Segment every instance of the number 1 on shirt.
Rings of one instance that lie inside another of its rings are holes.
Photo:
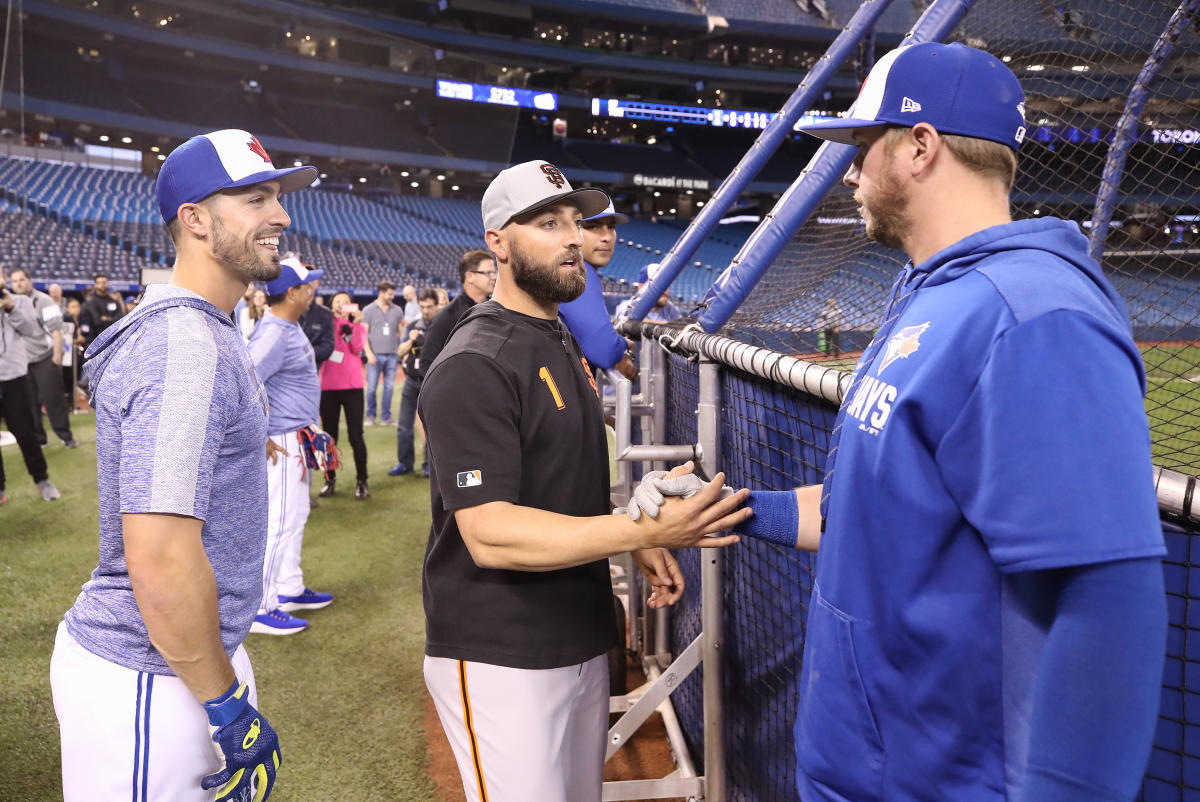
[[[546,366],[542,366],[538,374],[540,379],[545,382],[553,398],[558,410],[565,409],[565,404],[553,378]]]

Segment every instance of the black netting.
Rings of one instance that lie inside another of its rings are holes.
[[[1200,549],[1200,537],[1168,527],[1166,534],[1168,554],[1164,561],[1169,623],[1166,663],[1158,728],[1140,799],[1150,802],[1185,802],[1200,796],[1200,570],[1194,576],[1191,557]],[[1192,629],[1198,629],[1197,635],[1190,635]]]

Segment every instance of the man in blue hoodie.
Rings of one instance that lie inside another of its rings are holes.
[[[105,330],[87,350],[92,403],[96,410],[100,538],[99,564],[59,627],[51,664],[51,686],[60,725],[64,802],[106,802],[264,800],[270,794],[281,758],[275,731],[258,710],[252,667],[242,645],[258,608],[267,531],[266,396],[230,314],[250,281],[268,281],[280,275],[278,236],[291,222],[279,201],[282,194],[311,184],[317,173],[311,166],[276,170],[263,146],[248,132],[230,129],[197,136],[177,148],[163,164],[156,186],[158,204],[178,253],[171,285],[150,285],[137,309]]]
[[[1093,260],[1075,223],[1054,219],[1011,220],[1008,198],[1025,129],[1023,92],[1016,78],[996,57],[965,46],[927,43],[898,49],[878,61],[848,117],[806,128],[815,136],[860,147],[844,182],[854,189],[870,237],[911,257],[895,284],[879,333],[860,359],[831,437],[823,485],[750,495],[754,516],[735,530],[789,547],[820,551],[808,618],[796,736],[799,795],[807,802],[914,800],[966,802],[1086,802],[1133,799],[1139,788],[1153,739],[1163,674],[1166,616],[1161,557],[1165,551],[1152,480],[1143,368],[1123,303]]]

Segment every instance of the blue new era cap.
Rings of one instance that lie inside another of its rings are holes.
[[[226,129],[193,137],[174,150],[164,161],[156,182],[157,201],[164,222],[169,222],[177,216],[179,206],[185,203],[196,203],[223,189],[251,186],[270,181],[280,181],[282,194],[309,186],[317,178],[317,169],[311,165],[276,170],[267,152],[257,138],[248,132],[237,129]]]
[[[939,132],[989,140],[1006,145],[1016,151],[1025,137],[1025,96],[1018,79],[1006,65],[987,52],[960,44],[921,43],[894,49],[879,60],[869,74],[854,105],[846,117],[803,126],[798,129],[820,138],[844,144],[856,144],[851,136],[854,129],[889,124],[910,127],[924,121]]]
[[[294,257],[284,258],[280,263],[281,272],[278,277],[266,283],[265,291],[268,296],[272,297],[283,294],[289,289],[318,279],[323,276],[323,269],[307,269],[300,260]]]

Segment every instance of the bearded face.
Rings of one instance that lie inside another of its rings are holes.
[[[281,274],[280,256],[277,245],[282,229],[277,226],[268,226],[248,234],[238,235],[230,230],[215,210],[212,216],[211,234],[212,238],[211,245],[214,259],[228,269],[242,281],[271,281]],[[263,247],[263,241],[272,241],[276,244],[274,248]]]
[[[583,293],[587,278],[580,249],[574,246],[560,252],[552,257],[539,260],[526,253],[514,238],[510,243],[510,263],[515,284],[534,300],[542,304],[559,304],[573,301]]]
[[[859,187],[855,194],[855,200],[861,207],[865,223],[865,232],[868,237],[889,248],[903,250],[902,233],[908,230],[911,224],[908,217],[908,199],[901,182],[894,170],[894,151],[889,148],[877,178],[869,187]]]

